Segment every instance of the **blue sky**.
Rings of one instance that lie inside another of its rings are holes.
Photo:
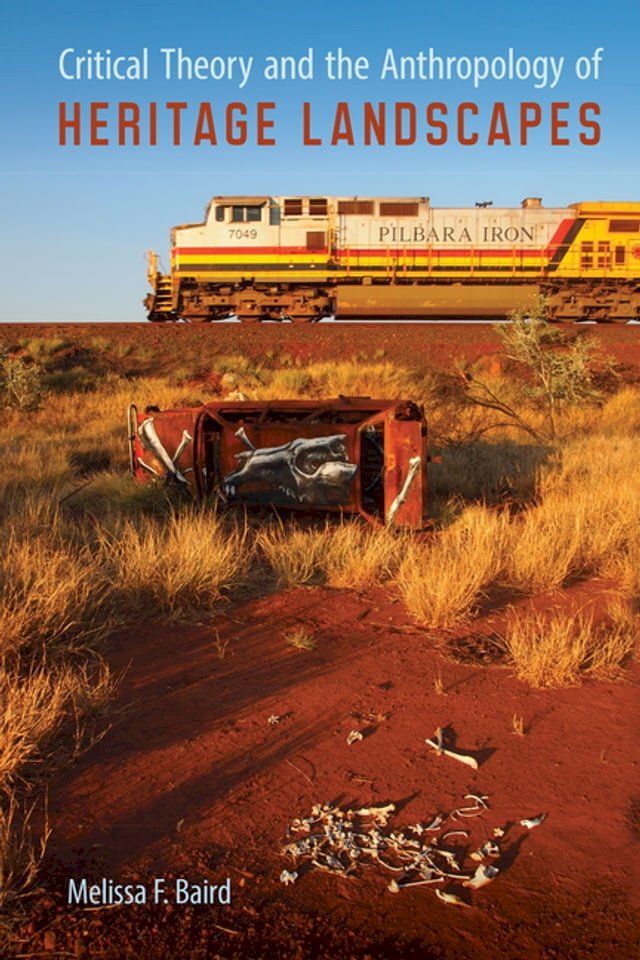
[[[589,199],[639,199],[640,128],[637,121],[637,47],[640,36],[640,4],[634,0],[618,2],[470,2],[466,0],[406,2],[252,2],[155,2],[25,0],[5,7],[3,35],[0,39],[2,104],[0,277],[2,281],[1,321],[119,321],[144,319],[141,301],[146,291],[144,252],[151,246],[167,261],[168,230],[174,224],[199,220],[210,195],[227,193],[292,194],[429,195],[434,206],[472,205],[475,200],[492,199],[496,205],[517,205],[524,195],[542,196],[549,206]],[[355,117],[363,100],[427,102],[473,100],[484,110],[497,99],[512,109],[520,100],[598,102],[602,109],[602,142],[597,146],[550,147],[547,122],[528,147],[430,147],[422,142],[410,147],[304,147],[301,143],[301,102],[311,100],[319,131],[324,132],[336,101],[349,100]],[[213,101],[215,115],[228,100],[276,100],[277,147],[184,146],[59,148],[57,141],[58,101]],[[531,82],[486,81],[477,89],[458,81],[381,82],[376,76],[386,47],[407,56],[432,47],[441,55],[502,55],[512,46],[518,55],[566,57],[563,77],[555,90],[535,90]],[[369,81],[266,81],[260,76],[265,55],[303,55],[311,45],[318,59],[340,45],[347,54],[368,56],[372,66]],[[146,46],[151,52],[152,79],[138,82],[64,81],[58,74],[58,58],[64,48],[104,50],[135,56]],[[243,90],[233,81],[165,81],[161,75],[160,47],[180,47],[193,56],[254,56],[254,74]],[[578,56],[590,56],[597,47],[604,47],[601,79],[577,81],[573,65]]]

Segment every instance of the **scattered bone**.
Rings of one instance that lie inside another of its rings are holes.
[[[470,858],[476,861],[482,861],[485,857],[495,858],[500,856],[500,849],[498,844],[493,840],[488,840],[478,849],[470,854]]]
[[[498,867],[485,860],[500,857],[500,847],[495,838],[505,835],[507,828],[493,827],[493,838],[486,840],[478,849],[463,855],[476,862],[474,867],[465,867],[461,860],[462,850],[449,850],[443,844],[455,837],[466,839],[470,835],[467,829],[452,829],[443,834],[439,832],[447,814],[437,814],[429,823],[419,822],[398,830],[389,829],[389,821],[397,809],[394,803],[344,810],[328,803],[312,805],[310,816],[293,820],[287,832],[293,839],[281,848],[281,855],[291,858],[292,869],[281,872],[280,881],[287,885],[295,882],[300,866],[308,865],[333,876],[348,878],[359,871],[360,865],[376,867],[393,877],[386,882],[388,891],[396,894],[409,887],[448,884],[452,881],[470,890],[478,890],[489,884],[499,873]],[[451,814],[452,818],[479,816],[488,810],[488,795],[465,794],[466,806],[461,806]],[[436,893],[444,903],[469,907],[470,903],[451,893],[437,889]],[[545,818],[541,817],[520,821],[523,826],[537,826]]]
[[[474,806],[460,807],[453,811],[451,815],[452,819],[457,820],[461,818],[471,818],[482,815],[485,811],[489,809],[486,801],[489,796],[482,796],[467,794],[464,799],[472,799],[476,801]]]
[[[360,731],[356,730],[351,730],[348,736],[346,741],[349,746],[356,742],[361,741],[364,739],[363,735]]]
[[[394,813],[396,808],[395,804],[391,803],[387,805],[378,807],[369,807],[361,808],[355,811],[355,815],[364,818],[372,817],[379,826],[386,826],[390,814]]]
[[[526,818],[519,821],[521,825],[528,829],[532,829],[542,824],[546,818],[547,814],[544,813],[532,818]]]
[[[443,747],[443,735],[442,728],[437,728],[432,739],[426,738],[425,742],[435,750],[438,755],[444,755],[456,760],[476,770],[478,769],[478,765],[477,760],[473,757],[458,751]]]
[[[414,881],[399,882],[395,880],[391,880],[387,889],[394,894],[408,888],[433,884],[443,882],[445,878],[439,877],[432,878],[426,878]]]
[[[450,838],[454,836],[461,836],[465,838],[469,838],[469,832],[465,830],[459,829],[461,830],[455,830],[449,831],[442,836],[442,841],[445,842]]]
[[[481,864],[477,868],[472,878],[468,879],[463,882],[463,886],[474,889],[480,889],[488,884],[498,875],[499,871],[497,867],[489,864],[485,865]]]
[[[439,856],[442,857],[449,866],[459,872],[460,868],[458,861],[456,857],[452,852],[447,850],[435,849],[435,853]]]
[[[445,817],[439,814],[433,819],[429,825],[424,828],[425,831],[429,832],[438,830],[444,821]]]
[[[436,896],[445,903],[458,906],[469,907],[470,905],[456,895],[437,889],[435,890]]]
[[[488,801],[488,795],[481,795],[467,794],[463,799],[470,799],[475,800],[478,805],[483,806],[487,809],[486,799]]]

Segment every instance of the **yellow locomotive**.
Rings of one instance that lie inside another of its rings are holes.
[[[527,198],[516,208],[498,208],[484,202],[472,208],[433,208],[426,197],[378,198],[310,196],[215,196],[208,205],[203,222],[175,227],[171,233],[171,268],[168,276],[159,270],[157,255],[150,253],[148,274],[152,289],[145,301],[150,321],[213,321],[235,316],[244,321],[276,320],[315,321],[327,316],[370,318],[478,317],[504,315],[513,309],[526,308],[540,293],[547,298],[550,319],[561,321],[586,320],[626,322],[640,317],[640,202],[585,202],[562,208],[545,208],[539,198]]]

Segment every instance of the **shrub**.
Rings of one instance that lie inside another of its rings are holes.
[[[27,411],[36,409],[40,407],[45,395],[42,366],[34,362],[29,363],[20,357],[5,356],[0,358],[0,405],[11,408]]]

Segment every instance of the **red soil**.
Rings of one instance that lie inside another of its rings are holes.
[[[413,365],[420,361],[433,368],[450,369],[452,361],[461,359],[469,363],[499,350],[499,341],[494,326],[486,323],[398,324],[365,322],[345,324],[260,325],[232,324],[0,324],[0,344],[12,345],[29,338],[49,336],[86,346],[96,337],[145,347],[155,356],[151,368],[158,372],[177,367],[194,358],[206,366],[216,354],[240,353],[263,361],[269,353],[276,364],[278,351],[303,361],[352,358],[364,355],[370,358],[377,350],[384,350],[384,359]],[[636,325],[564,325],[563,330],[594,338],[603,352],[636,372],[640,369],[640,328]]]
[[[584,684],[559,690],[534,690],[515,679],[507,666],[461,665],[443,657],[435,647],[443,638],[414,627],[395,598],[380,591],[359,593],[310,587],[228,604],[217,617],[218,644],[211,627],[151,626],[116,639],[108,657],[115,671],[126,669],[107,735],[56,780],[50,794],[51,858],[43,877],[48,896],[34,900],[22,954],[48,947],[97,958],[314,957],[408,957],[480,960],[538,958],[630,960],[637,955],[640,926],[637,858],[640,830],[638,665],[632,664],[624,682]],[[288,862],[278,854],[289,823],[317,802],[334,801],[343,806],[396,802],[398,827],[453,809],[468,791],[489,794],[490,813],[471,822],[470,850],[487,838],[493,826],[511,824],[501,873],[490,887],[474,894],[472,910],[440,904],[429,887],[388,894],[388,878],[367,869],[348,881],[312,871],[286,889],[277,878]],[[87,912],[65,906],[66,877],[148,878],[174,875],[215,881],[232,876],[232,907],[121,907]],[[460,747],[477,751],[482,761],[477,773],[432,751],[423,742],[439,726],[451,726]],[[536,607],[602,601],[610,584],[594,581],[536,601]],[[313,633],[317,647],[303,652],[285,643],[283,632],[300,623]],[[500,607],[471,624],[473,632],[499,631],[505,614]],[[549,817],[528,833],[516,821],[545,811]],[[364,740],[347,747],[346,736],[352,728],[369,728]],[[513,733],[513,715],[524,717],[526,735]],[[433,681],[441,675],[445,693],[437,693]],[[266,720],[272,713],[284,718],[273,727]]]

